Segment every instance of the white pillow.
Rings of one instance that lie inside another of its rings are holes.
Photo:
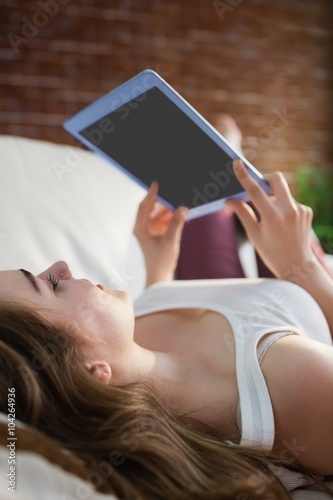
[[[36,274],[58,260],[66,260],[76,278],[88,278],[93,282],[124,289],[135,298],[143,289],[145,274],[142,254],[132,232],[138,204],[145,195],[146,191],[115,167],[93,153],[79,148],[54,144],[47,142],[11,136],[0,136],[1,159],[0,178],[0,269],[25,268]]]
[[[34,500],[38,499],[49,500],[73,500],[78,499],[101,500],[117,500],[116,496],[109,494],[96,493],[91,484],[53,464],[44,458],[32,452],[18,450],[16,454],[17,464],[17,471],[11,483],[6,484],[9,479],[8,450],[0,445],[0,471],[1,475],[0,492],[2,500]]]

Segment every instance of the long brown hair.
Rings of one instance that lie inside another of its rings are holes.
[[[82,347],[77,333],[70,329],[64,331],[49,323],[36,312],[27,307],[2,303],[0,307],[0,361],[1,365],[0,410],[7,413],[8,388],[16,388],[16,417],[52,438],[59,444],[83,460],[89,472],[86,478],[101,492],[114,492],[119,498],[134,499],[289,499],[289,494],[267,466],[264,453],[226,444],[216,434],[200,432],[172,413],[150,388],[140,384],[114,385],[101,383],[94,379],[82,365]]]

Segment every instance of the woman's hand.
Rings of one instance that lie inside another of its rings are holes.
[[[315,300],[325,315],[333,339],[333,283],[332,279],[320,264],[312,252],[310,240],[312,216],[312,210],[308,207],[295,202],[284,178],[281,173],[273,173],[265,176],[271,187],[273,193],[272,197],[266,195],[259,185],[250,177],[241,161],[235,161],[234,167],[237,178],[247,192],[255,208],[259,214],[259,219],[249,205],[242,201],[231,200],[226,203],[237,215],[245,228],[248,237],[256,248],[262,259],[277,277],[293,282],[305,289]]]
[[[178,260],[181,235],[188,211],[185,207],[181,207],[172,212],[165,207],[163,207],[156,202],[156,198],[158,191],[158,186],[157,182],[153,182],[147,195],[139,206],[134,229],[134,233],[141,247],[145,261],[147,274],[146,287],[156,282],[172,279]]]
[[[314,255],[311,249],[311,234],[312,212],[311,208],[298,203],[293,199],[288,186],[282,174],[278,172],[266,175],[265,179],[269,182],[273,195],[269,197],[249,174],[241,161],[237,159],[234,163],[234,168],[237,178],[248,194],[260,217],[257,217],[253,209],[244,201],[236,200],[229,200],[226,205],[240,218],[248,237],[267,266],[277,278],[288,279],[289,273],[295,273],[297,269],[301,272],[307,271],[314,261]]]

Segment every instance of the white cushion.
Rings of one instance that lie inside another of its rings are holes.
[[[104,494],[96,492],[91,484],[53,464],[44,458],[32,452],[16,450],[16,474],[11,476],[6,476],[9,472],[8,457],[8,450],[0,445],[0,471],[2,479],[0,483],[0,494],[2,500],[34,500],[38,499],[49,500],[73,500],[78,499],[101,500],[117,500],[116,496],[109,494]]]
[[[143,259],[138,244],[131,234],[138,204],[145,195],[145,190],[112,165],[96,155],[83,149],[13,136],[0,136],[1,159],[0,178],[0,269],[25,268],[36,274],[58,260],[66,260],[76,278],[88,278],[93,282],[124,289],[135,298],[143,290],[144,278]]]

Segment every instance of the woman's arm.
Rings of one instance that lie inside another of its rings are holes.
[[[188,211],[185,207],[181,207],[172,212],[166,208],[161,206],[156,202],[156,198],[158,191],[158,186],[157,182],[153,182],[147,195],[139,206],[136,220],[133,232],[137,239],[143,252],[146,268],[146,287],[154,283],[173,279],[173,275],[176,267],[179,254],[181,233],[185,222]]]
[[[228,201],[227,205],[232,209],[242,222],[248,237],[267,266],[274,274],[278,278],[294,282],[309,292],[319,305],[324,313],[332,334],[333,332],[333,280],[323,269],[314,255],[311,248],[311,235],[312,209],[298,203],[293,199],[288,186],[282,174],[277,172],[266,176],[274,196],[267,196],[258,184],[250,176],[241,161],[235,161],[234,165],[235,173],[239,181],[247,192],[253,204],[260,216],[260,221],[248,203],[237,200]]]
[[[333,348],[319,342],[297,335],[288,335],[279,339],[269,348],[262,361],[261,367],[269,392],[273,408],[275,427],[275,438],[273,451],[283,458],[290,456],[298,461],[307,469],[314,473],[322,475],[333,475],[333,400],[332,396],[333,378]]]

